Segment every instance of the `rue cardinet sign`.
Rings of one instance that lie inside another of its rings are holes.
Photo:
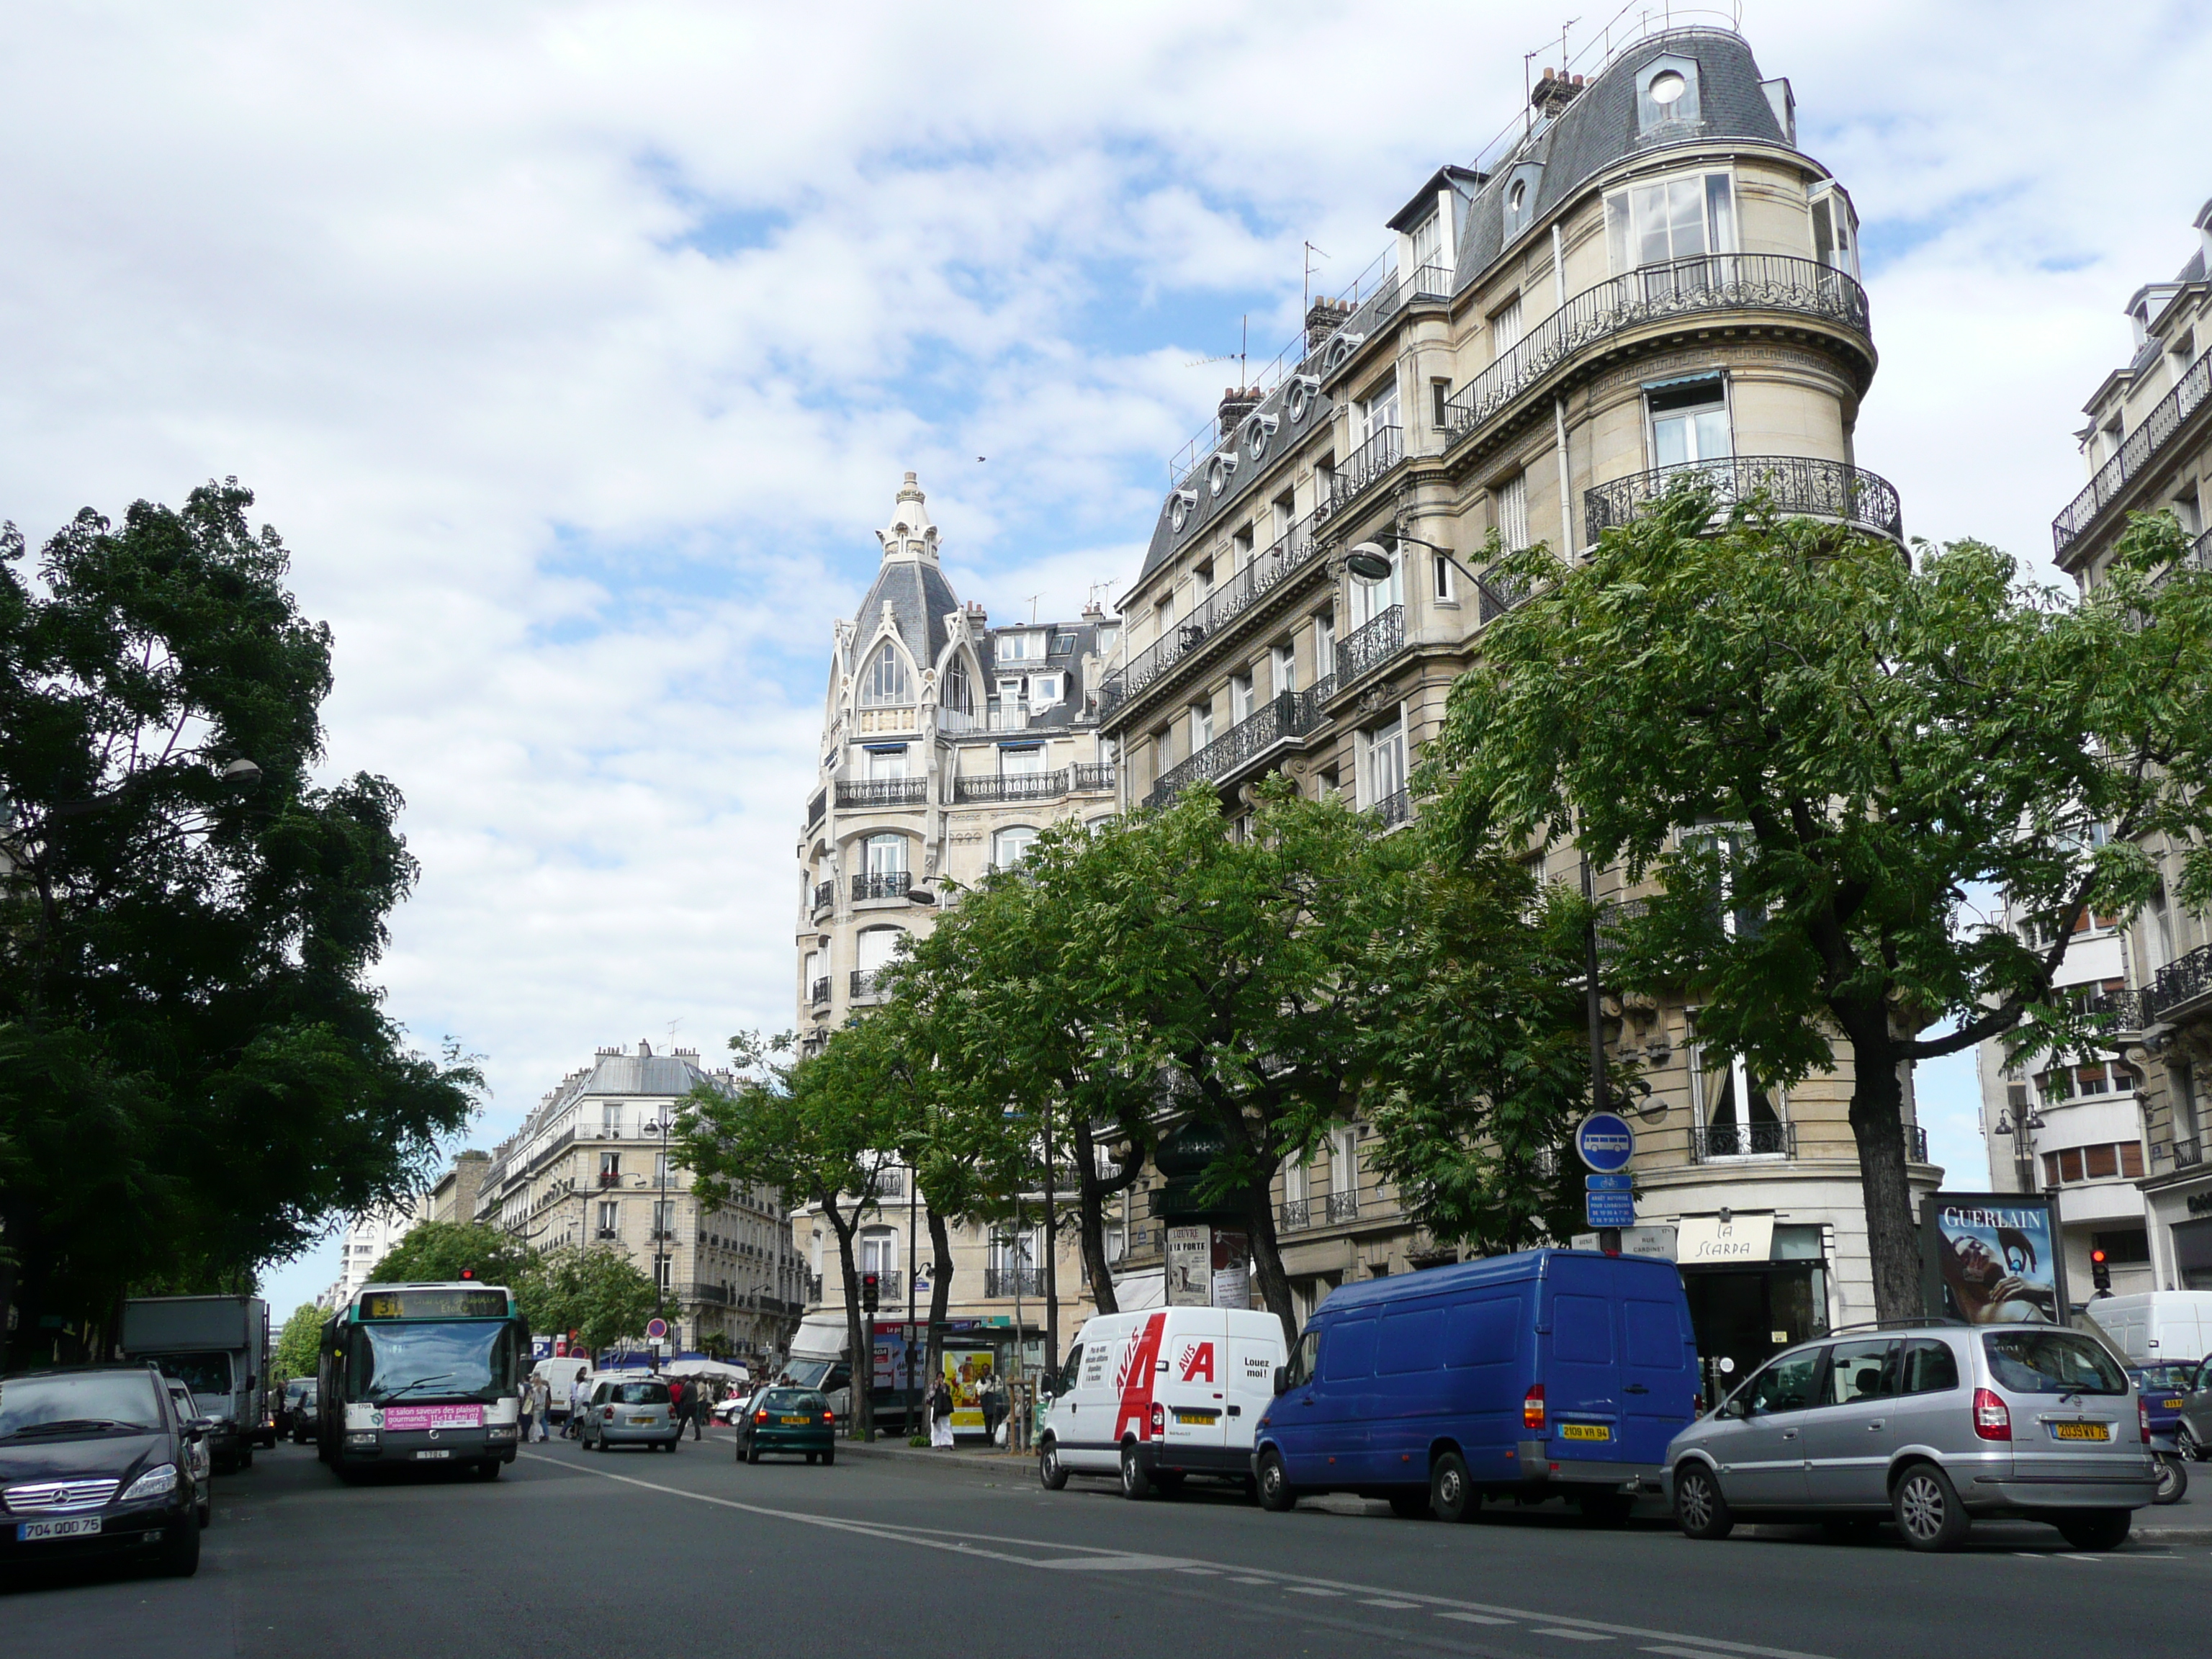
[[[1676,1261],[1682,1265],[1764,1261],[1770,1258],[1774,1223],[1772,1214],[1741,1215],[1725,1221],[1716,1217],[1685,1218],[1678,1224]]]

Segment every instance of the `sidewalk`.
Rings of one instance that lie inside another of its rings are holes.
[[[980,1445],[950,1449],[917,1448],[908,1445],[903,1438],[879,1438],[872,1443],[842,1438],[838,1443],[839,1455],[884,1458],[933,1466],[978,1468],[998,1474],[1033,1474],[1036,1463],[1034,1452],[1012,1453]]]

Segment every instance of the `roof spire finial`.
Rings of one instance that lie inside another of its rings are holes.
[[[905,472],[889,525],[877,532],[886,561],[896,558],[914,559],[933,563],[937,561],[939,533],[927,510],[925,494],[919,486],[915,471]]]

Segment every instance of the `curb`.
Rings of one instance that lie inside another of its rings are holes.
[[[841,1439],[838,1448],[841,1455],[850,1455],[928,1467],[953,1467],[979,1469],[1000,1474],[1033,1471],[1036,1460],[1029,1454],[994,1453],[971,1450],[912,1448],[902,1444],[885,1444]]]

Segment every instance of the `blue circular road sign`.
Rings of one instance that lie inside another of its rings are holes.
[[[1634,1132],[1625,1118],[1613,1112],[1595,1112],[1586,1116],[1577,1127],[1573,1144],[1588,1169],[1599,1173],[1614,1173],[1627,1169],[1634,1152]]]

